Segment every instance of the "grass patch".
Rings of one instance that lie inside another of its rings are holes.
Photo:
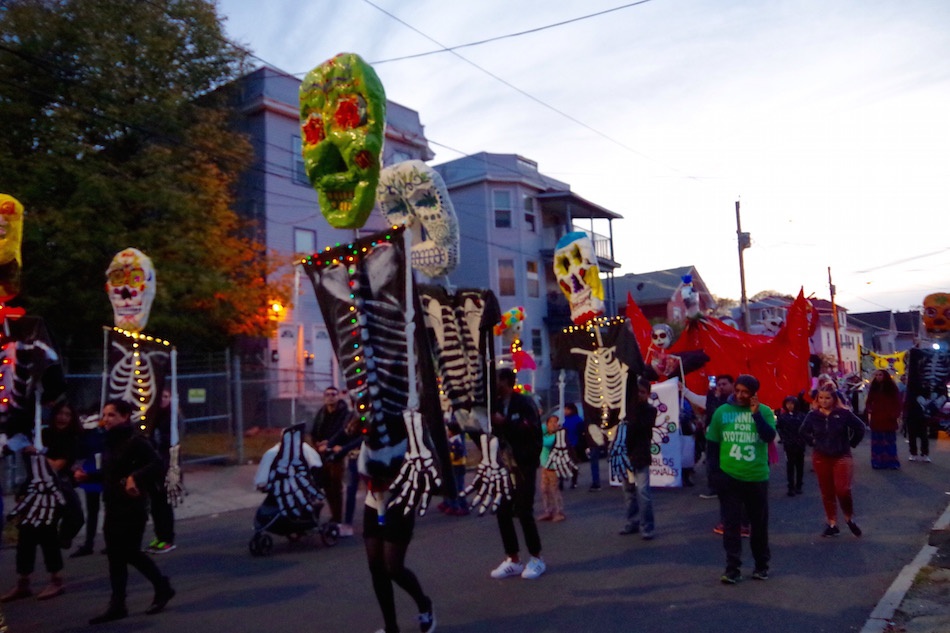
[[[187,435],[182,440],[182,458],[184,462],[190,459],[223,456],[232,463],[237,461],[237,442],[235,437],[227,433],[196,433]],[[271,430],[264,430],[256,434],[243,437],[245,462],[250,461],[258,463],[263,453],[279,441],[280,428]]]

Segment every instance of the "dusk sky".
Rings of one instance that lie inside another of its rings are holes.
[[[740,298],[735,201],[741,199],[742,228],[753,237],[744,259],[748,296],[766,289],[828,298],[827,268],[831,266],[839,304],[853,312],[911,308],[931,292],[950,292],[950,4],[944,0],[773,0],[677,0],[556,2],[536,0],[485,0],[473,3],[427,0],[217,1],[228,35],[267,63],[299,77],[338,52],[356,52],[375,67],[391,100],[418,111],[439,164],[476,152],[515,153],[538,162],[540,172],[568,183],[576,194],[625,216],[613,224],[621,275],[693,264],[714,295]],[[488,43],[397,61],[391,59],[538,29]]]

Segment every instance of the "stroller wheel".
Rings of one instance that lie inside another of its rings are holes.
[[[262,556],[261,547],[261,534],[255,533],[251,538],[248,545],[249,550],[252,556]]]
[[[339,526],[334,523],[327,523],[320,531],[322,542],[327,546],[333,546],[337,544],[339,537]]]
[[[266,556],[270,554],[272,550],[273,546],[273,540],[270,535],[264,534],[260,537],[260,556]]]

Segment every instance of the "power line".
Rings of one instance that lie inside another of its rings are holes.
[[[445,47],[435,50],[371,62],[374,65],[378,65],[398,61],[417,58],[447,52],[451,52],[459,49],[477,46],[493,42],[535,33],[596,17],[650,2],[652,0],[639,0],[639,1],[616,7],[602,11],[539,27],[468,43],[450,47]]]

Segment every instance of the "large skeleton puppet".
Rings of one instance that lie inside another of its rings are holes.
[[[907,421],[926,428],[930,421],[939,418],[942,408],[948,399],[947,384],[950,380],[950,350],[947,345],[950,340],[950,293],[935,293],[925,297],[923,305],[922,324],[927,336],[926,345],[909,350],[907,358],[907,397],[905,403],[905,414]]]
[[[17,521],[34,526],[54,524],[61,518],[67,502],[64,489],[46,459],[41,430],[41,403],[53,401],[63,393],[65,386],[59,358],[42,319],[24,315],[22,308],[11,308],[4,304],[16,297],[20,290],[21,250],[24,208],[16,199],[6,194],[0,194],[0,455],[6,449],[14,451],[25,449],[29,456],[29,477],[20,499],[9,515]],[[61,538],[71,539],[75,532],[64,534],[65,522],[60,527]]]
[[[629,470],[623,448],[623,428],[618,426],[626,417],[628,405],[632,407],[637,394],[636,381],[644,367],[639,345],[627,319],[623,317],[604,318],[603,295],[593,245],[585,233],[567,233],[558,243],[554,256],[554,273],[562,290],[570,303],[573,325],[566,328],[555,337],[553,367],[562,370],[576,370],[580,377],[583,411],[589,434],[595,443],[602,446],[613,440],[610,455],[612,470]]]
[[[112,399],[120,399],[129,403],[133,408],[133,422],[140,431],[150,436],[156,436],[154,424],[161,415],[161,394],[166,389],[171,392],[168,438],[160,438],[161,443],[169,445],[169,461],[165,484],[166,493],[171,504],[176,507],[184,497],[179,458],[180,449],[178,421],[177,356],[175,348],[168,341],[141,333],[147,323],[156,290],[156,274],[151,260],[137,248],[126,248],[115,255],[107,268],[105,289],[113,308],[115,323],[113,328],[104,327],[103,374],[101,405]]]

